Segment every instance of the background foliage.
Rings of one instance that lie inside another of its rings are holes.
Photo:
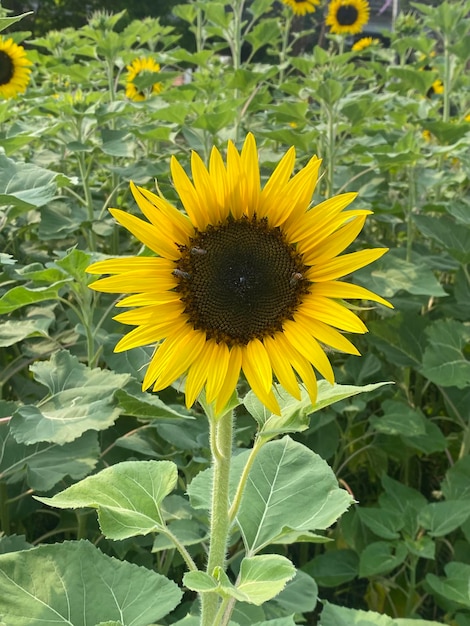
[[[125,461],[171,461],[178,470],[172,495],[167,495],[160,516],[197,562],[203,562],[208,514],[197,499],[197,474],[208,467],[207,427],[197,408],[186,411],[177,385],[156,396],[139,391],[149,351],[141,348],[117,356],[112,349],[124,330],[112,319],[114,299],[89,291],[84,270],[91,260],[108,255],[139,253],[138,245],[114,224],[106,209],[115,205],[135,212],[128,189],[130,180],[153,188],[155,177],[164,196],[175,201],[168,170],[171,154],[188,166],[191,149],[206,158],[213,143],[223,149],[228,137],[238,143],[250,129],[257,136],[263,173],[269,172],[287,146],[295,145],[300,166],[315,152],[325,160],[315,202],[342,191],[359,191],[357,205],[375,211],[356,247],[388,245],[391,251],[379,262],[357,274],[355,280],[394,302],[395,310],[363,309],[370,333],[361,339],[362,358],[334,355],[334,367],[340,384],[358,385],[387,380],[395,383],[335,403],[305,419],[293,436],[327,461],[356,502],[322,538],[277,544],[277,554],[289,557],[301,571],[280,596],[262,606],[244,603],[232,619],[239,624],[371,624],[406,626],[429,620],[454,626],[470,626],[470,385],[469,338],[470,284],[469,113],[470,4],[448,0],[435,8],[414,2],[413,13],[400,14],[383,43],[352,53],[352,41],[328,36],[320,45],[292,54],[309,30],[292,31],[290,10],[270,0],[256,0],[246,7],[246,19],[217,0],[176,6],[173,13],[195,38],[187,50],[172,27],[153,17],[131,22],[122,14],[95,14],[80,28],[69,27],[27,40],[34,76],[26,94],[15,101],[0,101],[0,389],[0,505],[2,569],[0,595],[11,593],[10,572],[65,588],[75,607],[83,604],[73,564],[90,565],[90,606],[110,606],[92,571],[111,581],[120,609],[114,614],[87,609],[90,623],[190,624],[194,595],[188,590],[177,608],[185,564],[165,534],[109,537],[90,508],[55,510],[31,496],[52,497],[87,476]],[[124,98],[126,65],[139,56],[151,56],[161,67],[162,93],[139,103]],[[256,429],[256,411],[248,398],[238,410],[237,448],[247,448]],[[160,613],[141,611],[137,618],[125,599],[130,579],[137,594],[168,598]],[[230,551],[233,571],[238,568],[237,536]],[[16,31],[14,38],[19,44],[27,34]],[[439,78],[444,92],[432,87]]]

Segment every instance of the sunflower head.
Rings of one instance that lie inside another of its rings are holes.
[[[351,49],[355,52],[360,52],[369,48],[373,46],[377,46],[380,44],[380,40],[376,38],[368,37],[363,37],[354,43]]]
[[[13,98],[20,94],[24,93],[30,80],[31,68],[30,70],[31,63],[28,59],[23,47],[15,44],[11,38],[7,39],[0,37],[0,96],[6,99]]]
[[[288,150],[265,185],[261,188],[257,149],[253,135],[248,135],[240,152],[229,141],[226,163],[217,149],[213,148],[207,168],[195,152],[191,159],[192,181],[175,157],[171,162],[172,179],[185,211],[181,212],[160,196],[131,184],[132,193],[147,222],[121,209],[111,209],[113,216],[156,255],[103,260],[88,267],[88,273],[111,275],[93,282],[91,288],[104,292],[130,293],[118,305],[132,308],[116,316],[117,321],[135,326],[116,346],[116,352],[150,344],[157,346],[143,380],[143,389],[161,390],[185,374],[186,405],[191,407],[202,389],[219,414],[223,410],[243,373],[252,390],[273,413],[280,413],[273,386],[274,377],[293,397],[300,398],[299,380],[305,385],[314,403],[316,395],[316,371],[331,383],[335,381],[324,346],[349,354],[359,354],[344,332],[365,333],[365,324],[342,302],[346,298],[370,299],[389,306],[385,300],[360,286],[337,280],[383,256],[384,248],[341,254],[357,236],[370,212],[362,209],[345,210],[355,197],[353,193],[340,194],[309,209],[321,161],[315,156],[292,177],[295,157],[294,147]]]
[[[304,16],[308,13],[313,13],[316,9],[316,7],[320,4],[320,0],[282,0],[283,4],[290,7],[293,13],[296,15]]]
[[[151,95],[160,93],[162,89],[162,84],[157,80],[156,76],[160,70],[160,65],[150,58],[137,58],[127,68],[128,72],[126,78],[126,96],[133,101],[141,101],[145,100]]]
[[[329,5],[326,19],[326,23],[333,34],[344,35],[354,35],[362,32],[363,28],[367,23],[369,19],[369,3],[365,0],[331,0]]]

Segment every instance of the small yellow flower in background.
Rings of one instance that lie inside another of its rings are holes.
[[[283,3],[291,8],[294,14],[299,15],[304,15],[308,13],[313,13],[316,9],[316,7],[320,4],[320,0],[282,0]]]
[[[111,274],[92,283],[90,288],[107,293],[130,293],[117,306],[135,308],[117,315],[116,320],[136,327],[120,340],[114,350],[118,352],[145,345],[157,345],[143,381],[143,389],[162,390],[186,373],[186,406],[191,407],[204,387],[208,403],[215,402],[216,413],[222,412],[237,385],[242,370],[255,395],[274,413],[281,412],[273,388],[273,376],[294,398],[300,398],[299,379],[305,386],[313,403],[318,392],[314,368],[332,384],[335,378],[323,345],[348,354],[360,354],[343,333],[367,333],[367,327],[342,301],[346,299],[368,299],[390,306],[383,298],[360,286],[338,280],[380,258],[388,249],[376,248],[341,254],[358,236],[370,211],[361,209],[345,210],[357,194],[344,192],[309,209],[321,162],[315,155],[294,177],[295,148],[291,147],[280,161],[266,184],[261,188],[257,148],[253,134],[248,134],[240,153],[230,141],[225,164],[219,150],[212,148],[208,169],[194,151],[191,159],[192,181],[174,156],[171,162],[172,181],[186,212],[182,213],[163,198],[130,183],[134,197],[147,222],[121,209],[110,209],[114,217],[156,255],[109,259],[92,264],[86,271],[93,274]]]
[[[432,138],[432,136],[431,132],[427,129],[426,129],[422,131],[422,135],[423,139],[427,142],[430,142]]]
[[[368,47],[375,46],[379,44],[380,44],[380,40],[376,38],[368,37],[364,37],[355,42],[352,47],[352,51],[358,52],[368,48]]]
[[[134,101],[144,101],[149,95],[161,93],[162,88],[162,84],[155,79],[155,82],[154,79],[153,74],[158,74],[160,70],[160,65],[150,58],[137,58],[127,68],[128,71],[126,79],[126,89],[125,93],[128,98]],[[138,76],[145,76],[145,75],[149,76],[149,84],[148,89],[142,90],[136,85],[135,80]]]
[[[444,87],[443,83],[440,79],[436,79],[432,84],[430,89],[431,93],[437,94],[439,95],[444,93]]]
[[[332,33],[342,35],[352,35],[360,33],[369,20],[369,14],[370,10],[368,0],[331,0],[328,9],[325,25],[329,26]]]
[[[469,122],[470,122],[470,113],[468,114],[464,117],[464,121]]]
[[[28,59],[25,51],[23,47],[14,43],[13,38],[7,39],[0,37],[0,96],[6,99],[15,98],[16,96],[25,92],[29,82],[31,73],[30,66],[33,64]]]

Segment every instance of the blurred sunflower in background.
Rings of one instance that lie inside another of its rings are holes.
[[[370,8],[367,0],[331,0],[328,9],[326,20],[326,25],[329,26],[332,33],[342,35],[354,35],[362,32],[364,26],[368,23]]]
[[[337,280],[383,256],[387,248],[368,249],[340,255],[358,236],[370,211],[361,209],[345,210],[357,195],[346,192],[309,208],[321,161],[315,156],[294,176],[295,149],[289,148],[262,189],[255,138],[249,133],[240,152],[229,141],[226,164],[217,148],[212,149],[208,169],[194,151],[191,159],[192,181],[174,156],[171,162],[172,181],[185,210],[185,215],[160,196],[130,184],[135,200],[148,221],[144,221],[121,209],[110,209],[114,218],[157,255],[109,259],[92,264],[86,271],[93,274],[111,274],[92,283],[90,288],[107,293],[130,293],[117,306],[135,308],[117,315],[115,320],[135,327],[117,343],[115,352],[148,345],[157,345],[143,380],[143,389],[162,390],[185,374],[186,405],[191,407],[204,387],[207,401],[215,404],[216,413],[222,412],[237,385],[242,370],[254,393],[273,414],[281,412],[273,389],[273,374],[282,387],[295,398],[300,398],[299,379],[305,386],[313,404],[317,396],[316,370],[332,384],[335,380],[324,346],[349,354],[360,354],[344,333],[367,333],[367,327],[344,302],[345,298],[372,300],[390,306],[384,299],[361,286]]]
[[[6,99],[15,98],[16,96],[25,92],[29,82],[31,73],[30,66],[33,64],[29,60],[23,47],[14,43],[12,38],[6,39],[0,36],[0,96]]]
[[[320,4],[320,0],[281,0],[285,5],[290,7],[295,15],[300,15],[302,16],[308,13],[313,13],[316,9],[316,7]]]
[[[377,38],[369,37],[363,37],[357,41],[353,44],[351,49],[355,52],[359,52],[365,50],[370,47],[379,45],[381,41]]]
[[[137,58],[127,68],[128,72],[126,78],[126,89],[125,93],[128,98],[134,101],[143,101],[152,95],[160,93],[162,89],[162,84],[157,80],[156,76],[160,71],[160,65],[150,58]]]

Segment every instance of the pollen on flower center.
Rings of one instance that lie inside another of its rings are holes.
[[[255,218],[229,219],[221,225],[211,226],[191,239],[190,245],[181,247],[181,257],[176,263],[175,274],[189,320],[194,328],[205,331],[208,337],[232,345],[245,345],[254,338],[260,339],[281,330],[283,322],[292,317],[308,290],[308,282],[302,277],[306,268],[294,246],[287,243],[281,229],[269,227],[266,219],[259,220]]]

